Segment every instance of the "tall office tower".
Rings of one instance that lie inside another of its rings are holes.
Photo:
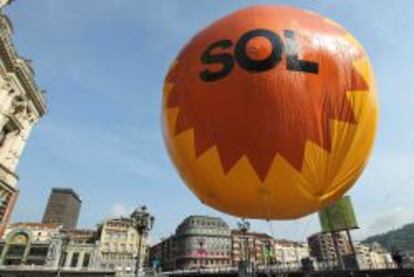
[[[67,188],[52,188],[51,194],[50,194],[47,206],[44,214],[42,222],[45,223],[55,223],[60,224],[66,229],[75,229],[76,227],[80,211],[81,204],[81,200],[78,194],[71,189]]]

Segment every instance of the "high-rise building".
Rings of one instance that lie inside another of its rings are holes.
[[[81,204],[81,200],[77,193],[71,189],[67,188],[53,188],[51,192],[43,218],[42,223],[53,223],[62,225],[66,229],[75,229],[76,227],[79,216]]]
[[[343,257],[347,255],[352,254],[352,249],[348,240],[345,232],[343,230],[342,232],[326,233],[317,233],[307,238],[310,251],[310,255],[318,260],[318,261],[327,263],[328,264],[336,264],[338,261],[337,252]],[[337,251],[336,248],[334,239],[336,240],[337,245]]]
[[[13,29],[12,23],[7,16],[2,13],[2,7],[8,3],[8,0],[1,0],[0,3],[0,236],[3,234],[14,206],[15,201],[19,190],[17,185],[18,179],[16,172],[16,168],[32,128],[47,111],[44,92],[38,87],[34,79],[34,71],[30,60],[25,59],[19,56],[12,41]]]

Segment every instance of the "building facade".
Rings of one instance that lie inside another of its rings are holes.
[[[0,265],[7,266],[13,265],[14,266],[42,268],[46,270],[56,269],[58,268],[64,271],[99,271],[100,262],[99,249],[97,242],[97,232],[93,230],[66,230],[57,224],[47,223],[17,223],[8,226],[3,237],[0,241]]]
[[[100,263],[96,237],[96,231],[90,230],[65,230],[56,224],[32,223],[17,223],[8,226],[3,237],[0,241],[0,275],[3,276],[108,276],[115,276],[115,271],[111,270],[103,270],[99,268]]]
[[[34,71],[30,61],[19,56],[12,41],[13,29],[12,24],[6,15],[4,15],[0,8],[0,236],[4,232],[18,194],[18,177],[16,173],[16,168],[26,143],[33,127],[46,112],[46,103],[44,93],[37,85],[34,79]],[[3,1],[0,5],[0,7],[5,4],[9,1]]]
[[[324,263],[328,266],[334,266],[338,264],[338,259],[335,246],[334,238],[336,240],[337,244],[338,251],[341,257],[343,257],[352,254],[352,249],[345,232],[325,233],[319,232],[307,238],[310,251],[310,255],[315,258],[320,262]]]
[[[59,258],[56,256],[52,257],[49,253],[49,247],[54,237],[58,235],[60,231],[60,227],[55,224],[27,223],[16,223],[7,227],[0,243],[0,264],[5,266],[12,265],[16,266],[19,265],[43,266],[54,262],[51,260]]]
[[[152,246],[150,250],[150,265],[155,268],[161,271],[167,271],[210,268],[218,269],[228,267],[237,267],[241,261],[246,261],[257,266],[275,265],[279,265],[287,267],[298,268],[302,266],[302,260],[310,257],[308,244],[284,240],[277,240],[265,233],[247,232],[243,232],[239,230],[231,230],[227,224],[220,218],[203,216],[190,216],[183,221],[176,229],[175,233]]]
[[[62,226],[66,229],[75,229],[76,227],[80,212],[81,204],[81,200],[78,194],[71,189],[67,188],[52,188],[42,222],[45,223],[50,223],[57,224]]]
[[[172,235],[167,238],[163,239],[158,243],[152,246],[149,251],[149,265],[154,268],[160,271],[171,271],[175,269],[175,237],[176,236]]]
[[[147,237],[141,238],[141,243],[140,242],[140,237],[137,231],[133,226],[132,218],[128,217],[122,217],[118,218],[115,218],[104,221],[98,228],[98,234],[99,246],[98,250],[100,258],[100,263],[99,267],[102,269],[116,270],[118,276],[131,276],[135,270],[139,245],[141,244],[140,257],[140,268],[144,265],[144,261],[147,260],[148,254],[148,248]]]
[[[368,269],[373,268],[373,266],[372,261],[373,263],[372,256],[375,260],[375,255],[372,255],[370,247],[367,245],[359,243],[356,243],[355,246],[355,250],[356,252],[359,269]]]
[[[70,231],[63,230],[62,234],[66,240],[66,242],[62,250],[62,257],[59,259],[62,267],[69,270],[77,270],[100,269],[100,264],[99,245],[97,241],[97,233],[95,230],[79,229],[77,230],[68,230]]]
[[[288,268],[298,268],[302,266],[302,261],[310,257],[309,248],[306,243],[287,240],[282,240],[278,239],[280,240],[275,240],[274,245],[274,263],[280,265],[284,266]]]
[[[262,265],[269,264],[273,262],[273,255],[274,241],[272,237],[264,233],[248,232],[244,233],[238,230],[234,230],[231,232],[232,250],[232,265],[237,266],[240,261],[247,261],[254,264],[258,265]]]
[[[370,264],[370,268],[376,269],[387,268],[392,268],[397,265],[395,265],[392,258],[391,253],[386,250],[382,245],[376,242],[373,242],[373,243],[369,245],[370,253],[370,258],[371,262]]]
[[[175,262],[174,263],[175,269],[213,268],[231,266],[231,232],[229,227],[221,218],[205,216],[191,216],[187,218],[177,227],[174,239]]]
[[[214,268],[231,266],[231,232],[229,227],[221,218],[205,216],[190,216],[183,220],[178,226],[174,234],[151,247],[149,260],[152,267],[156,267],[163,271],[170,271],[182,269],[191,269]]]

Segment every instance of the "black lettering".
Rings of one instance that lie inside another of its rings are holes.
[[[227,76],[232,70],[234,66],[234,63],[232,55],[233,54],[227,53],[212,54],[211,52],[216,48],[226,49],[232,46],[231,40],[222,40],[214,43],[210,45],[202,55],[201,58],[201,62],[204,64],[222,64],[221,71],[213,72],[208,69],[203,70],[199,75],[202,80],[207,82],[216,81],[221,79]]]
[[[235,47],[235,57],[239,65],[243,68],[248,71],[255,72],[260,72],[268,70],[274,68],[281,60],[282,55],[283,51],[283,44],[281,40],[279,35],[269,30],[265,29],[255,29],[244,34],[238,41]],[[264,37],[270,41],[272,45],[272,50],[270,55],[266,59],[260,60],[251,60],[246,53],[246,46],[249,41],[253,38],[259,36]]]
[[[287,41],[287,68],[288,70],[304,72],[318,74],[318,63],[313,62],[304,60],[299,60],[298,55],[298,46],[296,41],[294,32],[290,30],[284,30],[284,36],[286,37]]]

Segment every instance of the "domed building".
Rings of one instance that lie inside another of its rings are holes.
[[[213,268],[222,267],[231,265],[231,232],[229,227],[221,218],[205,216],[191,216],[187,218],[177,227],[174,239],[175,249],[175,265],[176,269]]]

